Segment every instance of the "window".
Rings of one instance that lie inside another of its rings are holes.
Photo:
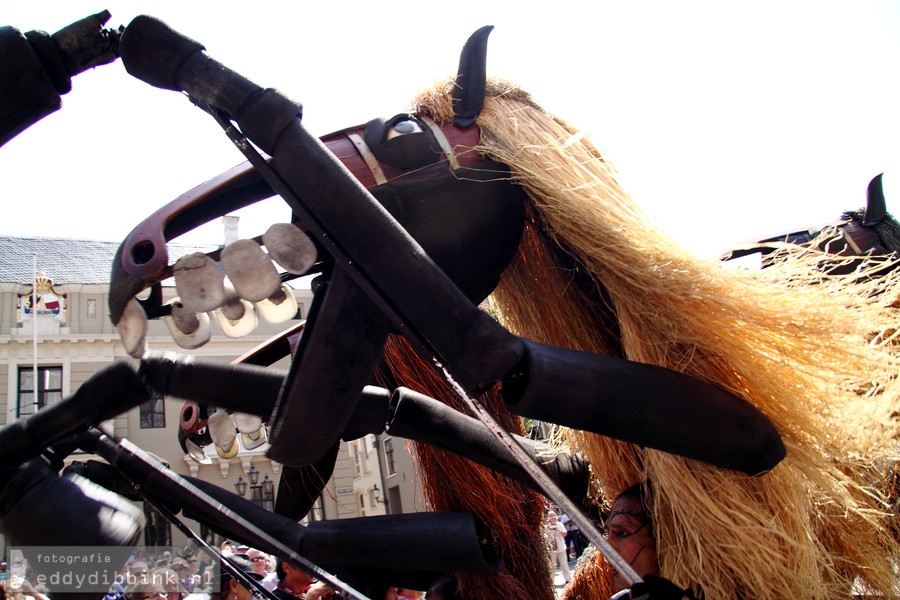
[[[140,429],[159,428],[165,428],[165,408],[164,399],[161,394],[157,394],[150,399],[141,404],[139,408],[140,414]]]
[[[358,449],[355,443],[350,446],[351,453],[351,457],[354,467],[354,474],[357,478],[361,476],[361,472],[360,459]]]
[[[387,474],[388,475],[392,475],[396,474],[396,468],[394,458],[394,454],[393,447],[391,439],[384,439],[384,452]]]
[[[366,475],[370,473],[370,470],[368,458],[368,450],[366,438],[358,439],[357,441],[358,446],[361,450],[359,459],[360,461],[362,475]]]
[[[38,367],[37,390],[35,395],[35,381],[33,375],[33,367],[19,367],[18,378],[17,418],[33,414],[43,407],[62,400],[62,366],[53,367]]]

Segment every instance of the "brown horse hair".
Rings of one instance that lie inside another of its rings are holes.
[[[459,597],[470,599],[522,599],[553,600],[553,591],[549,558],[544,549],[542,533],[543,515],[546,503],[541,495],[506,477],[457,455],[422,443],[412,442],[426,499],[433,510],[470,511],[483,523],[498,545],[504,569],[496,574],[456,572]],[[405,386],[435,398],[462,412],[466,412],[463,402],[449,387],[433,367],[419,357],[405,338],[391,335],[385,347],[384,356],[387,372],[382,374],[383,382],[390,386]],[[478,399],[510,432],[524,434],[521,421],[506,410],[499,396],[499,388],[495,386]]]

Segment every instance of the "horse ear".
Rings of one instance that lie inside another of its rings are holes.
[[[457,78],[453,93],[454,114],[455,114],[454,124],[460,127],[468,127],[472,125],[483,107],[486,88],[486,64],[487,40],[494,26],[488,25],[479,29],[472,34],[465,44],[461,53]]]
[[[876,175],[869,183],[867,190],[867,203],[863,222],[862,224],[868,226],[874,225],[882,221],[886,215],[886,201],[884,195],[882,181],[883,173]]]

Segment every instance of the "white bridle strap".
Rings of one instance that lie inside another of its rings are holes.
[[[354,144],[370,171],[377,185],[385,184],[387,180],[376,158],[360,135],[352,132],[347,132],[346,135]]]
[[[429,127],[442,150],[446,156],[452,170],[460,167],[456,154],[439,126],[428,116],[423,115],[418,117],[422,121]]]

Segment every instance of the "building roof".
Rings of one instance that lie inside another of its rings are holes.
[[[109,284],[112,263],[119,246],[119,242],[42,237],[21,237],[0,235],[0,283],[18,283],[27,284],[32,281],[34,266],[33,254],[36,254],[37,273],[45,272],[56,285],[65,284]],[[219,247],[214,245],[168,244],[170,263],[182,256],[195,252],[208,252]]]

